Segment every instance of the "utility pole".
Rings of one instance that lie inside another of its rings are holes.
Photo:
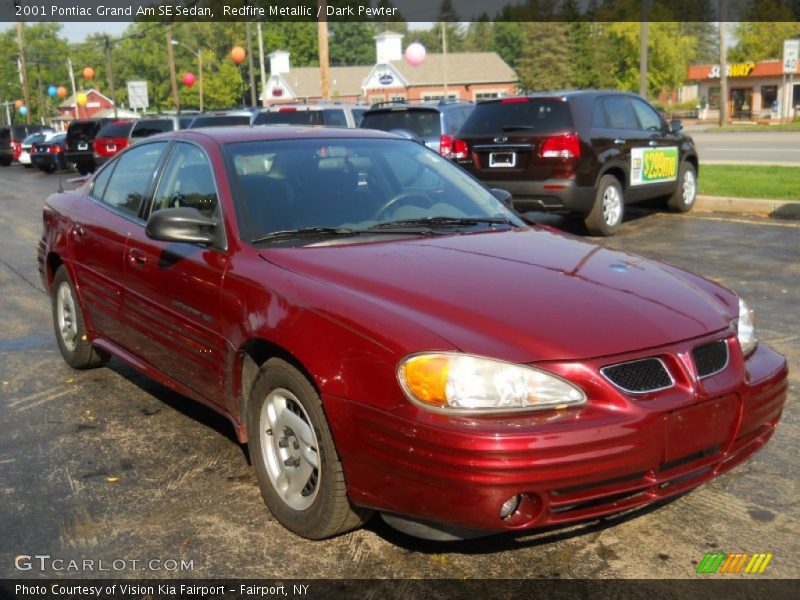
[[[727,0],[719,0],[719,62],[720,84],[719,111],[719,126],[725,126],[728,117],[727,112],[728,105],[727,76],[726,18],[727,18],[726,8]]]
[[[643,0],[642,7],[642,20],[640,26],[640,61],[639,68],[640,74],[639,89],[639,93],[642,98],[647,99],[648,87],[648,53],[649,31],[649,0]]]
[[[26,70],[26,66],[24,46],[23,24],[19,20],[16,25],[17,29],[17,41],[19,49],[19,58],[20,76],[23,90],[23,94],[25,105],[28,109],[25,118],[26,123],[30,124],[31,117],[29,88]]]
[[[44,98],[42,82],[41,77],[41,71],[39,63],[36,63],[37,76],[38,90],[38,95],[40,119],[41,123],[40,124],[44,125],[44,117],[47,111]]]
[[[118,118],[118,105],[115,90],[111,52],[111,45],[108,36],[105,36],[105,49],[109,83],[111,93],[111,97],[114,104],[114,119]]]
[[[262,96],[265,94],[266,86],[265,64],[264,57],[263,39],[261,23],[259,20],[257,23],[257,30],[259,53],[260,70],[261,88],[261,93],[259,96],[262,100],[261,104],[265,105],[265,100]]]
[[[11,120],[10,105],[13,104],[9,101],[6,101],[3,103],[5,106],[5,110],[7,122],[7,125],[11,126],[12,122]]]
[[[330,100],[329,54],[328,35],[327,4],[326,0],[318,0],[319,14],[322,16],[318,22],[318,39],[320,66],[321,86],[322,100]]]
[[[169,23],[166,27],[166,34],[167,54],[170,76],[172,95],[174,108],[177,113],[180,114],[180,104],[177,85],[172,38],[172,23]]]
[[[246,36],[249,79],[251,103],[251,107],[256,107],[256,93],[254,73],[254,63],[252,45],[251,24],[248,20],[246,23]]]
[[[448,98],[448,80],[447,57],[447,29],[444,20],[441,24],[442,32],[443,65],[444,100],[446,101]]]
[[[77,94],[73,66],[71,59],[68,57],[67,61],[68,67],[69,76],[71,85],[72,93],[72,97],[75,103],[74,111],[74,115],[75,119],[79,119],[79,114],[77,102]]]

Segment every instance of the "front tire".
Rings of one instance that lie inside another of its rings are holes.
[[[677,186],[673,194],[668,198],[667,205],[670,211],[684,213],[691,211],[695,204],[697,192],[697,173],[694,165],[688,162],[684,162],[681,167]]]
[[[594,203],[591,211],[584,221],[590,235],[599,236],[611,236],[618,230],[623,220],[624,208],[624,199],[622,185],[614,176],[607,174],[600,178]]]
[[[372,512],[352,507],[347,497],[343,471],[319,397],[313,386],[301,372],[284,360],[272,358],[263,365],[253,385],[247,415],[250,458],[255,470],[264,501],[272,514],[284,527],[303,537],[310,539],[323,539],[347,532],[362,525]]]
[[[57,341],[62,355],[67,364],[75,369],[87,369],[102,366],[108,361],[109,355],[103,351],[96,348],[88,341],[80,303],[66,268],[62,265],[57,270],[54,279],[52,290],[52,307],[54,327]]]

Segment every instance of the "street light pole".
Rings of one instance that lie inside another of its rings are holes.
[[[111,97],[114,104],[114,119],[118,118],[118,104],[116,96],[113,73],[113,67],[111,55],[111,45],[108,36],[105,36],[104,42],[108,74]]]
[[[204,108],[203,85],[203,60],[202,51],[193,49],[175,39],[172,39],[172,45],[181,46],[198,58],[198,81],[199,103],[199,110],[202,112]]]

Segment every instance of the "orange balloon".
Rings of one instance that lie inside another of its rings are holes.
[[[239,46],[236,46],[232,48],[230,55],[231,60],[235,63],[238,64],[242,63],[246,58],[246,54],[245,49]]]
[[[21,100],[16,100],[14,104],[15,107],[18,111],[24,104],[25,103]]]
[[[60,98],[65,98],[67,95],[67,89],[63,86],[59,86],[57,89],[57,96]]]
[[[84,79],[90,80],[94,78],[95,74],[94,69],[90,67],[85,67],[82,72],[82,75]]]

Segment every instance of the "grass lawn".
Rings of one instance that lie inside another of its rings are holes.
[[[710,133],[719,132],[769,132],[800,131],[800,121],[795,122],[788,122],[783,124],[771,125],[744,124],[740,125],[730,125],[710,127],[702,131]]]
[[[708,195],[750,198],[783,199],[800,200],[800,167],[741,165],[704,165],[700,162],[699,193]]]

